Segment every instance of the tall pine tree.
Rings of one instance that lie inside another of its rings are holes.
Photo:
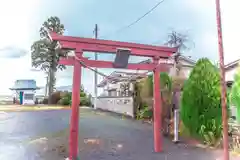
[[[50,17],[43,23],[41,28],[40,29],[40,40],[34,42],[31,48],[32,66],[36,68],[39,68],[47,73],[48,77],[48,81],[46,86],[48,87],[48,91],[49,103],[51,103],[51,94],[53,93],[56,81],[56,76],[55,76],[58,69],[62,70],[65,69],[65,65],[59,65],[58,62],[60,57],[66,55],[66,51],[61,50],[57,48],[57,44],[55,41],[51,41],[48,35],[49,32],[54,32],[62,35],[64,32],[64,25],[59,21],[61,20],[57,17]]]

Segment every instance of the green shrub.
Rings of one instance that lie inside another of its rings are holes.
[[[210,141],[216,141],[212,139],[212,135],[215,139],[219,139],[221,135],[222,127],[221,101],[220,82],[220,75],[218,71],[214,65],[207,59],[203,58],[198,61],[192,71],[189,78],[184,86],[181,105],[181,119],[184,124],[189,130],[192,135],[196,136],[205,140],[207,136],[211,135]]]
[[[63,98],[59,100],[58,104],[63,105],[70,105],[70,101],[72,100],[67,97],[63,97]]]
[[[172,88],[172,81],[168,74],[164,72],[161,72],[160,75],[160,83],[161,89],[170,91]],[[153,75],[149,75],[148,78],[148,88],[149,86],[151,96],[153,96]]]
[[[51,96],[53,105],[54,104],[67,105],[71,105],[72,101],[72,92],[66,92],[68,91],[61,92],[63,91],[56,91],[58,92],[54,92]],[[91,106],[91,101],[89,97],[87,95],[82,89],[80,92],[80,105],[83,106]],[[46,105],[47,103],[47,99],[43,101],[46,101]]]
[[[151,108],[147,107],[148,108],[144,108],[144,109],[140,111],[140,118],[143,119],[151,119],[153,116],[153,112]]]
[[[51,100],[51,104],[57,104],[58,102],[61,98],[61,93],[63,92],[59,91],[55,91],[57,92],[52,93],[50,98]]]
[[[80,97],[86,97],[86,93],[81,91],[80,93]]]
[[[206,126],[204,125],[202,125],[200,130],[199,132],[200,136],[201,136],[206,144],[210,146],[214,146],[214,145],[218,144],[218,143],[220,139],[216,136],[215,132],[216,133],[218,132],[218,128],[217,127],[214,119],[211,119],[213,120],[209,122],[209,126],[211,126],[211,130],[206,130]]]
[[[239,124],[240,122],[240,70],[238,67],[238,70],[236,74],[235,75],[234,79],[234,83],[232,87],[230,96],[231,100],[231,103],[235,106],[237,107],[237,117],[236,117]]]
[[[42,104],[48,104],[48,98],[44,98],[42,101]]]
[[[153,113],[152,108],[148,107],[149,106],[145,103],[143,103],[140,110],[137,112],[137,117],[136,115],[137,119],[151,119],[153,117]]]
[[[91,106],[91,102],[89,98],[87,97],[80,97],[80,106]]]

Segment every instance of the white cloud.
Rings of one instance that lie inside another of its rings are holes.
[[[14,46],[9,46],[7,47],[1,48],[0,51],[0,58],[19,58],[24,56],[29,52],[26,50],[21,48],[17,48]]]

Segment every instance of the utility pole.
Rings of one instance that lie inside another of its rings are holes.
[[[222,30],[221,13],[220,0],[216,0],[216,17],[217,21],[218,39],[219,57],[221,77],[221,97],[222,111],[222,115],[223,133],[223,145],[224,149],[223,156],[224,160],[229,160],[229,154],[228,145],[229,147],[228,140],[228,124],[227,105],[227,100],[226,95],[227,97],[225,78],[224,59],[224,53],[222,35]]]
[[[98,94],[98,90],[97,86],[98,82],[98,77],[97,72],[94,72],[94,92],[95,96],[94,101],[94,107],[96,110],[96,103]],[[99,25],[95,24],[94,35],[95,35],[95,39],[99,38],[98,37],[98,26]],[[96,51],[95,54],[95,60],[98,60],[98,55]],[[94,69],[97,71],[97,68]]]

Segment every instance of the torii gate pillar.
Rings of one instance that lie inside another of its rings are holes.
[[[153,88],[154,94],[153,92],[154,98],[154,102],[153,111],[154,115],[153,117],[154,121],[153,125],[154,129],[154,148],[155,152],[161,152],[162,150],[162,139],[161,134],[162,128],[162,124],[161,120],[162,120],[161,116],[162,110],[162,104],[160,92],[160,73],[158,69],[154,69],[153,72],[153,78],[154,90]],[[158,65],[159,61],[159,58],[153,58],[153,60],[154,64]]]
[[[69,147],[69,159],[72,160],[78,160],[78,143],[79,125],[79,113],[80,95],[81,76],[81,73],[82,67],[78,60],[74,59],[73,72],[73,76],[72,95],[72,103],[71,108],[72,106],[71,113],[71,119],[70,128]]]

